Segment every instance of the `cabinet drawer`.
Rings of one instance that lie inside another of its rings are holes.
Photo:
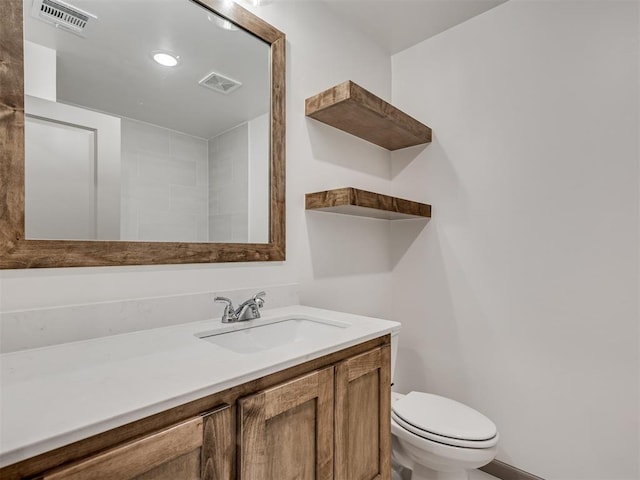
[[[233,448],[231,420],[231,408],[227,404],[219,409],[188,420],[133,441],[121,445],[69,465],[48,472],[38,478],[42,480],[136,480],[231,480],[233,461]]]

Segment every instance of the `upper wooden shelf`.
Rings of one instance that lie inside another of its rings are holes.
[[[431,218],[431,209],[430,205],[349,187],[307,194],[305,195],[306,210],[314,210],[391,220],[417,218]]]
[[[305,100],[305,112],[307,116],[359,137],[389,150],[396,150],[412,146],[431,142],[432,133],[430,128],[368,91],[351,81],[347,81]]]

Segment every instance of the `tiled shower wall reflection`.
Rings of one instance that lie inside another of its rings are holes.
[[[211,242],[248,242],[248,196],[249,192],[248,165],[249,148],[248,141],[248,124],[245,123],[209,140],[209,237]]]
[[[208,200],[209,194],[208,149],[206,140],[152,125],[128,119],[122,119],[122,177],[121,236],[122,240],[163,241],[208,241]]]
[[[121,228],[121,240],[205,242],[248,242],[265,243],[269,241],[269,117],[265,114],[208,140],[130,119],[122,119],[121,141],[122,145]]]

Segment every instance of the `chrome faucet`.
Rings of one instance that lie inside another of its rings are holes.
[[[214,297],[214,302],[227,302],[221,319],[222,323],[230,323],[238,321],[238,318],[235,312],[232,301],[226,297],[218,296]]]
[[[233,303],[229,298],[218,296],[214,298],[214,302],[227,303],[221,319],[222,323],[230,323],[261,318],[259,309],[262,308],[265,302],[264,297],[267,292],[261,291],[241,304],[237,309],[234,309]]]

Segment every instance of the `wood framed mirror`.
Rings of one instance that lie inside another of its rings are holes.
[[[7,269],[57,267],[138,265],[263,261],[281,261],[285,259],[285,35],[267,23],[235,3],[227,0],[172,0],[188,2],[216,16],[211,21],[220,19],[235,28],[245,31],[266,44],[269,65],[267,69],[270,85],[269,114],[266,120],[268,135],[267,157],[269,186],[266,193],[269,222],[265,226],[264,243],[253,243],[250,237],[244,243],[213,242],[200,239],[196,241],[149,241],[143,238],[133,241],[116,236],[77,239],[41,237],[30,234],[25,222],[25,122],[30,115],[25,116],[25,89],[23,27],[27,10],[24,0],[4,0],[0,22],[2,37],[0,46],[0,268]],[[207,42],[202,42],[201,49],[209,48]]]

